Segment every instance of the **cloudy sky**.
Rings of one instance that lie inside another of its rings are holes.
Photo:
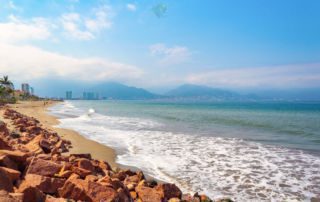
[[[186,83],[192,83],[217,87],[238,88],[257,88],[261,87],[278,88],[320,88],[320,1],[316,0],[261,0],[225,1],[215,0],[164,0],[108,1],[98,0],[94,1],[82,0],[0,0],[0,75],[9,75],[16,85],[24,82],[72,80],[76,82],[88,82],[117,81],[127,84],[151,89],[164,88]]]

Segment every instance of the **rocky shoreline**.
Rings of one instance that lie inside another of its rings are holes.
[[[135,172],[130,170],[125,170],[117,168],[112,169],[110,165],[106,162],[101,160],[92,159],[90,154],[65,154],[72,146],[70,141],[61,138],[57,133],[44,129],[39,121],[34,118],[26,116],[8,107],[4,106],[4,118],[7,123],[0,121],[0,201],[14,202],[19,201],[29,202],[34,201],[45,201],[49,202],[60,201],[110,201],[129,202],[133,201],[150,202],[165,201],[176,202],[181,201],[192,202],[202,202],[212,201],[209,197],[197,193],[193,195],[187,194],[183,194],[176,185],[167,183],[158,183],[155,181],[149,181],[145,179],[143,172],[139,171]],[[11,124],[15,128],[10,130],[7,124]],[[221,199],[217,201],[232,201],[229,199]]]

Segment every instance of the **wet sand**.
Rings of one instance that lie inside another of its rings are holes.
[[[59,103],[59,101],[47,101],[48,104],[44,105],[44,101],[24,101],[16,104],[9,105],[13,109],[21,113],[35,118],[39,120],[43,127],[49,130],[52,130],[58,133],[63,138],[71,141],[73,147],[71,148],[69,153],[90,153],[92,157],[96,159],[105,160],[113,167],[119,167],[115,162],[116,155],[114,150],[106,146],[85,138],[75,131],[56,127],[59,123],[58,119],[52,115],[48,114],[48,107],[53,105]]]

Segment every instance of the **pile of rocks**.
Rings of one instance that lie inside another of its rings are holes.
[[[183,194],[176,185],[167,183],[159,184],[154,181],[147,181],[141,171],[135,172],[130,170],[112,169],[108,163],[104,161],[92,159],[90,154],[64,154],[71,146],[70,142],[61,138],[58,134],[47,130],[42,127],[38,120],[21,114],[11,109],[7,108],[4,113],[5,118],[10,120],[10,123],[17,129],[10,131],[4,122],[0,122],[0,201],[23,201],[27,202],[40,201],[54,202],[63,201],[110,201],[129,202],[133,201],[150,202],[158,202],[167,201],[171,202],[188,201],[200,202],[201,201],[211,201],[207,196],[195,194],[196,195]]]

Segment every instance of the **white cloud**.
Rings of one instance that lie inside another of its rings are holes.
[[[67,35],[73,38],[83,40],[89,40],[94,38],[94,36],[91,32],[84,30],[82,30],[78,27],[81,25],[82,21],[79,14],[77,13],[68,13],[61,16],[61,23],[65,31],[66,35]]]
[[[111,28],[112,24],[111,20],[109,19],[112,15],[112,12],[110,7],[108,6],[104,6],[95,10],[95,18],[87,19],[84,22],[87,29],[92,32],[99,32],[104,29],[109,28]]]
[[[83,17],[79,15],[81,14],[75,13],[66,13],[61,16],[60,20],[66,34],[66,35],[71,37],[72,38],[82,40],[89,40],[94,39],[96,35],[100,32],[105,29],[111,28],[112,24],[112,21],[110,20],[111,16],[111,8],[108,6],[101,6],[100,8],[94,9],[94,17]]]
[[[41,40],[46,39],[51,36],[50,27],[52,26],[46,19],[42,18],[32,18],[31,20],[25,21],[21,20],[15,16],[11,14],[8,18],[8,22],[0,23],[0,42],[15,42],[27,40]]]
[[[176,64],[185,62],[186,60],[190,58],[191,54],[191,53],[187,47],[181,46],[176,46],[168,47],[164,44],[160,43],[156,44],[154,44],[149,47],[150,53],[154,56],[158,56],[161,58],[160,61],[163,64]]]
[[[12,9],[13,10],[19,10],[17,11],[21,10],[21,8],[15,5],[15,3],[11,0],[9,0],[8,3],[8,8]]]
[[[58,53],[47,51],[29,44],[32,41],[54,39],[56,29],[60,22],[66,31],[74,37],[80,39],[89,39],[94,38],[93,34],[108,26],[104,20],[105,16],[102,10],[96,10],[95,20],[99,22],[97,26],[82,30],[78,25],[84,22],[80,15],[76,13],[72,13],[66,14],[61,17],[61,21],[53,21],[43,18],[34,18],[26,20],[22,20],[13,15],[9,16],[7,22],[0,23],[0,73],[14,78],[17,80],[29,80],[38,78],[55,77],[79,80],[95,80],[114,79],[118,80],[125,79],[132,79],[139,78],[144,72],[136,66],[112,61],[98,57],[88,57],[84,58],[68,56]]]
[[[283,87],[299,87],[297,86],[311,87],[320,86],[320,63],[315,64],[303,64],[289,65],[266,67],[248,68],[226,69],[220,69],[212,70],[207,72],[197,73],[187,76],[185,82],[192,83],[208,85],[212,86],[225,87]]]
[[[135,4],[127,4],[126,6],[129,11],[136,11],[136,9],[137,9]]]
[[[138,78],[144,73],[140,69],[134,66],[117,62],[109,61],[108,60],[96,57],[81,58],[68,56],[43,50],[39,48],[27,45],[19,46],[11,44],[0,43],[0,73],[9,75],[18,80],[27,80],[39,78],[56,77],[68,79],[85,80],[89,81],[92,80],[117,79],[133,79]]]

